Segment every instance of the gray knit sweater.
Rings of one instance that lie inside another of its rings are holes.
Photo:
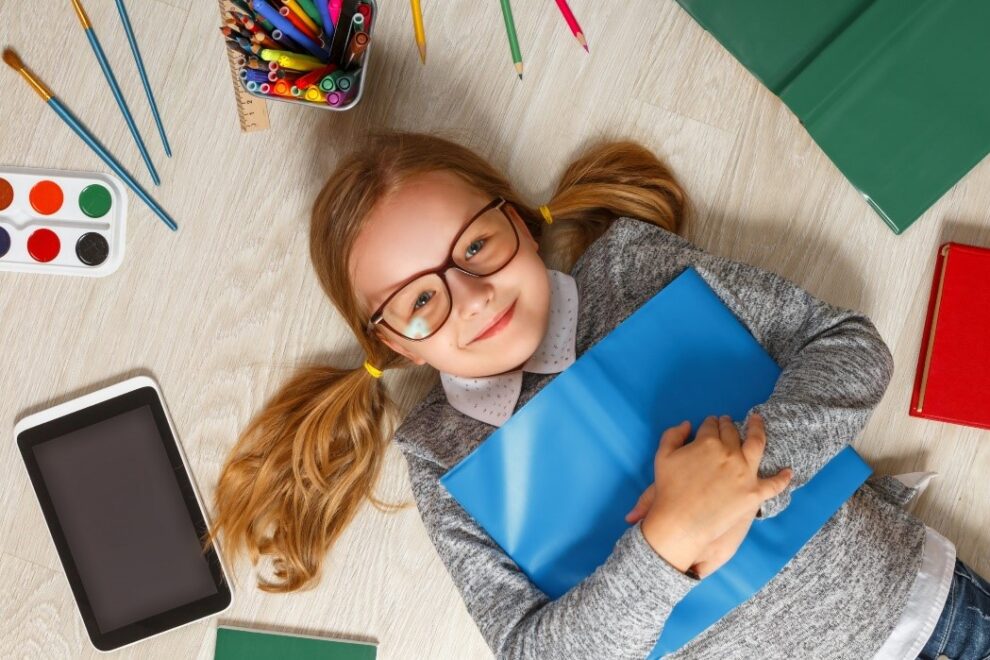
[[[867,317],[822,302],[787,280],[768,271],[706,253],[678,235],[632,218],[620,218],[583,254],[572,269],[580,297],[575,353],[579,356],[690,265],[694,267],[783,369],[770,400],[753,408],[764,416],[768,442],[760,470],[763,477],[789,465],[795,472],[789,489],[763,506],[762,515],[773,516],[789,504],[790,490],[804,483],[844,445],[854,441],[883,395],[894,369],[891,354]],[[558,600],[549,600],[443,488],[438,479],[496,429],[453,409],[438,383],[399,426],[395,438],[407,461],[415,500],[429,535],[486,642],[498,658],[565,659],[644,658],[653,648],[671,608],[698,582],[672,567],[649,546],[639,524],[629,526],[604,564]],[[796,658],[860,659],[872,657],[895,627],[922,559],[924,524],[901,509],[913,493],[891,477],[872,477],[765,587],[669,658],[753,659]],[[556,375],[525,373],[517,410]]]

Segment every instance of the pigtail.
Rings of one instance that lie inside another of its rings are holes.
[[[669,169],[649,150],[636,143],[625,141],[598,144],[590,148],[567,167],[547,207],[554,220],[541,244],[556,262],[553,266],[568,273],[576,261],[593,242],[602,235],[616,218],[626,216],[655,224],[674,233],[678,233],[689,210],[686,194]]]
[[[271,399],[245,429],[222,470],[215,496],[215,521],[205,541],[209,542],[223,534],[224,548],[233,549],[226,557],[232,566],[243,551],[255,565],[263,555],[272,558],[274,580],[259,577],[258,588],[270,592],[287,592],[311,586],[319,579],[324,556],[356,514],[364,498],[382,510],[398,510],[411,504],[385,504],[372,495],[396,421],[396,411],[379,378],[372,377],[364,367],[346,371],[329,366],[314,366],[299,370]]]

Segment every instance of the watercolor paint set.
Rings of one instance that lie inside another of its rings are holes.
[[[123,187],[117,178],[104,173],[42,169],[16,168],[0,166],[0,270],[22,272],[101,277],[116,272],[124,256],[127,201]]]

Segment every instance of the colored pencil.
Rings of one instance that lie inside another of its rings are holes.
[[[113,72],[86,14],[79,0],[71,0],[81,25],[84,30],[111,90],[150,173],[154,185],[160,185],[160,179],[134,121]]]
[[[241,32],[247,31],[247,37],[253,41],[257,42],[268,48],[273,48],[278,47],[276,43],[265,31],[261,25],[249,16],[236,12],[232,12],[237,25],[242,25],[244,29]]]
[[[35,91],[76,134],[131,188],[168,227],[174,231],[178,229],[177,225],[165,211],[144,190],[139,184],[71,113],[53,94],[47,87],[28,70],[14,51],[8,48],[3,51],[3,60],[23,77]]]
[[[557,5],[570,29],[579,43],[586,51],[590,53],[585,37],[581,28],[569,7],[567,0],[556,0]]]
[[[425,65],[426,53],[426,40],[422,14],[420,0],[411,0],[411,6],[415,39],[420,55],[421,63]]]
[[[500,0],[509,44],[512,57],[519,79],[522,80],[523,74],[523,64],[510,4],[509,0]]]
[[[172,153],[158,108],[133,31],[123,0],[116,0],[116,5],[143,84],[156,125],[167,157],[171,157]]]

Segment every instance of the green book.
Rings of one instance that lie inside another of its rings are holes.
[[[990,0],[678,0],[680,5],[793,111],[810,135],[894,232],[901,233],[990,152]]]
[[[375,660],[377,648],[374,644],[256,630],[224,626],[219,626],[217,630],[214,658],[220,660]]]

